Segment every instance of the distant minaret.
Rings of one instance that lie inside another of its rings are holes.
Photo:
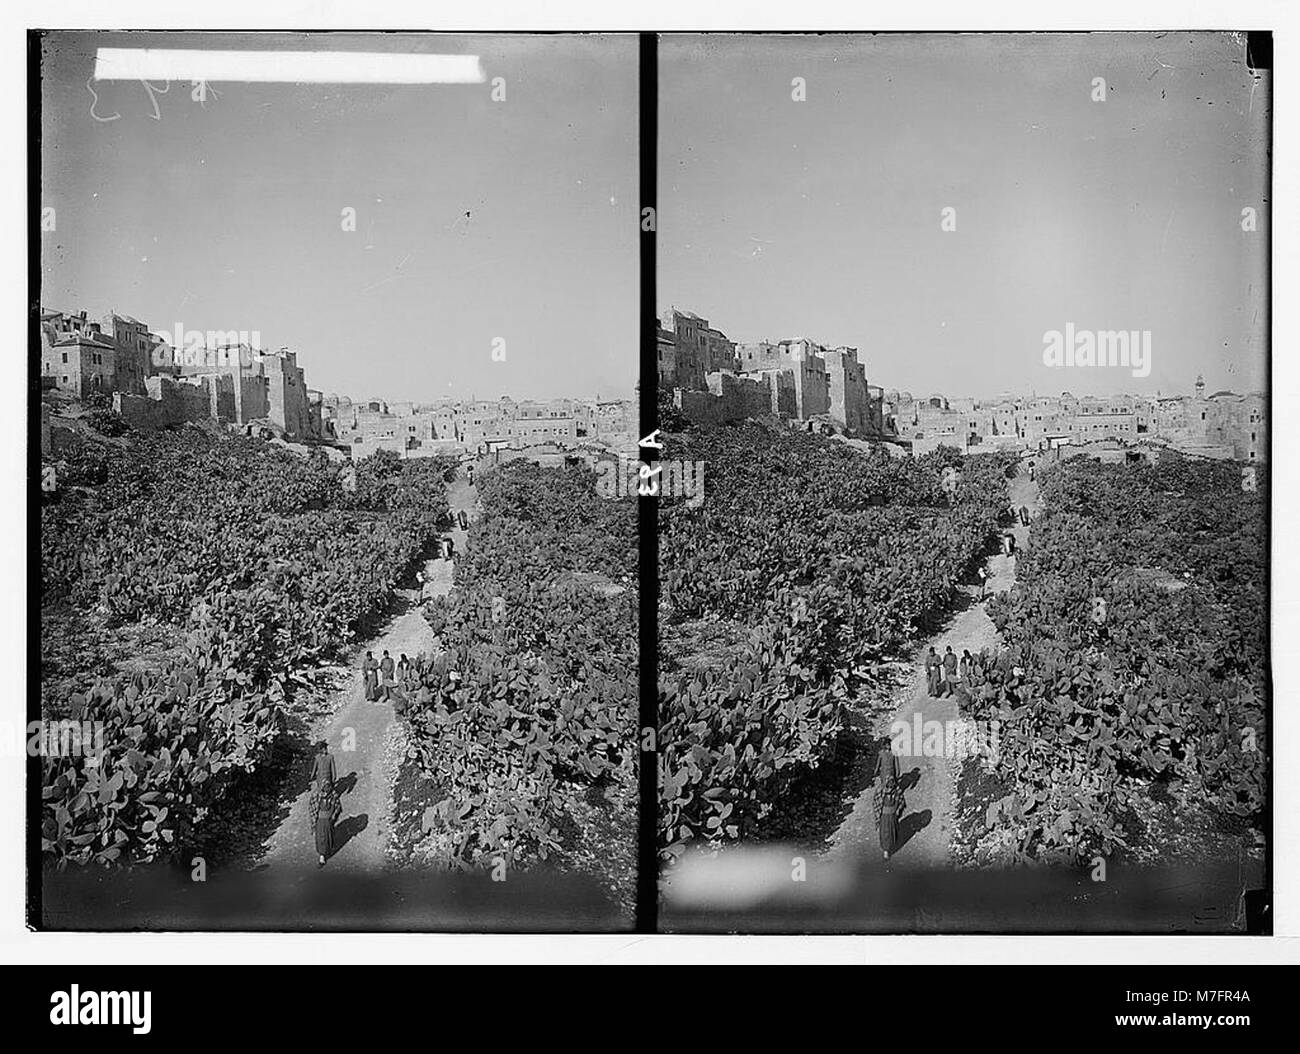
[[[1195,385],[1195,394],[1198,399],[1202,399],[1204,396],[1205,383],[1203,375],[1198,375]]]

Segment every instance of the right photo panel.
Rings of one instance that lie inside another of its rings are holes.
[[[1047,34],[665,35],[659,42],[657,294],[659,418],[664,449],[659,510],[659,926],[666,932],[1025,933],[1269,933],[1271,802],[1269,563],[1271,51],[1256,33],[1168,32]]]

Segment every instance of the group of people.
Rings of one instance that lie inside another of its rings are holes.
[[[314,745],[309,800],[309,814],[319,866],[323,867],[335,849],[335,827],[342,810],[335,761],[325,740],[321,740]],[[362,664],[365,699],[370,702],[395,701],[401,709],[409,696],[418,696],[417,703],[431,695],[421,682],[420,671],[403,652],[395,662],[387,648],[378,661],[371,650],[366,651]],[[449,516],[451,526],[468,530],[468,517],[463,509]],[[455,547],[453,539],[448,535],[441,539],[443,558],[449,561],[454,559]],[[422,595],[428,592],[422,571],[419,575]],[[474,478],[472,465],[467,468],[468,483],[473,486]]]
[[[323,739],[315,744],[310,778],[309,815],[319,866],[323,867],[335,849],[335,826],[341,813],[341,802],[337,784],[335,761]],[[386,648],[378,661],[371,650],[366,651],[362,665],[365,699],[369,701],[393,701],[400,712],[406,707],[408,698],[427,701],[431,696],[421,682],[420,670],[403,652],[395,662]]]
[[[1001,672],[996,682],[1003,682],[1014,673],[1006,652],[991,654],[985,647],[975,656],[966,648],[958,657],[950,645],[946,647],[944,655],[940,656],[932,644],[924,658],[928,695],[935,697],[951,696],[957,687],[964,687],[968,692],[986,683],[990,678],[990,673],[996,668]]]
[[[1013,665],[1009,654],[1002,650],[992,653],[985,647],[976,656],[965,648],[959,657],[949,644],[941,657],[934,646],[930,646],[924,660],[928,694],[934,697],[950,696],[960,685],[970,692],[988,683],[1015,684],[1009,678],[1020,676],[1023,672],[1020,667]],[[886,861],[897,850],[899,819],[906,807],[898,759],[888,738],[879,741],[873,776],[873,803],[881,850]]]
[[[410,691],[413,683],[416,679],[415,667],[404,653],[400,654],[399,660],[395,663],[388,650],[384,649],[382,659],[376,661],[372,651],[367,651],[362,663],[362,669],[366,701],[390,701],[399,691],[404,694]]]
[[[973,661],[968,650],[964,650],[960,659],[954,652],[951,646],[947,646],[944,655],[940,656],[931,644],[924,661],[928,694],[932,697],[941,697],[951,695],[962,680],[963,674],[969,670],[969,665]]]

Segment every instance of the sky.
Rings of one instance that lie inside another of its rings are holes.
[[[699,313],[735,341],[800,337],[858,347],[871,384],[925,395],[1187,393],[1202,373],[1209,390],[1266,390],[1270,83],[1244,66],[1244,42],[1229,34],[1098,34],[665,37],[661,42],[657,301]],[[1044,366],[1045,333],[1145,329],[1151,333],[1151,374],[1134,378],[1131,369]],[[1258,230],[1242,231],[1242,208],[1256,209]],[[1106,101],[1093,101],[1094,78],[1105,79]],[[956,230],[941,230],[944,208],[954,209]],[[803,78],[805,99],[796,103],[794,78]]]
[[[295,349],[310,387],[357,398],[424,401],[444,397],[631,397],[638,369],[637,46],[634,36],[467,37],[390,34],[232,34],[54,33],[45,39],[42,72],[42,206],[55,208],[56,230],[42,235],[42,304],[46,309],[131,314],[165,335],[183,328],[259,331],[263,347]],[[154,96],[139,82],[88,82],[97,47],[398,51],[478,54],[486,77],[483,84],[404,86],[215,83],[203,103],[192,100],[190,83],[154,84]],[[490,98],[496,77],[505,78],[505,101]],[[345,231],[345,209],[355,209],[355,231]]]

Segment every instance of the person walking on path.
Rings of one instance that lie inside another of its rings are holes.
[[[309,816],[314,835],[319,867],[323,867],[334,850],[334,829],[341,807],[335,784],[337,779],[334,759],[329,752],[327,743],[323,739],[317,743],[311,778],[311,788],[309,800]]]
[[[899,779],[898,757],[893,753],[891,741],[886,737],[881,742],[874,769],[873,806],[878,829],[880,846],[886,862],[896,850],[898,841],[898,820],[906,805]]]
[[[394,675],[395,665],[388,651],[384,650],[382,659],[379,664],[380,676],[380,698],[385,701],[389,701],[392,689],[395,684]]]
[[[372,651],[367,650],[362,666],[364,685],[364,696],[367,701],[376,701],[378,694],[378,673],[379,665],[374,658]]]
[[[946,649],[943,659],[944,683],[944,695],[951,696],[955,689],[957,677],[958,663],[957,657],[949,644]]]
[[[394,707],[397,713],[404,714],[408,708],[410,700],[417,686],[418,678],[417,669],[405,653],[401,653],[396,669],[396,686],[392,689],[391,694],[394,699]]]
[[[964,649],[961,657],[959,661],[959,672],[960,682],[966,689],[969,692],[973,686],[974,680],[974,660],[968,649]]]
[[[978,575],[980,583],[980,588],[979,597],[982,601],[985,597],[987,581],[987,569],[981,564],[978,570]]]
[[[941,661],[933,645],[931,645],[924,661],[926,673],[927,689],[928,694],[932,697],[939,696],[939,672],[941,668]]]

